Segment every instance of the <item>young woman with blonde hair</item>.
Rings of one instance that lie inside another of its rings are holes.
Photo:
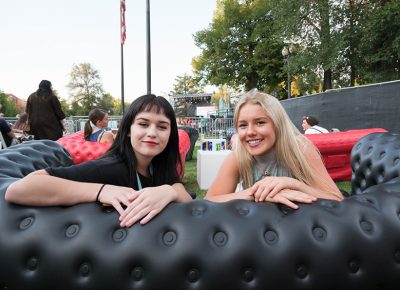
[[[209,189],[205,198],[212,201],[221,202],[236,199],[244,199],[259,202],[269,201],[285,204],[293,208],[299,207],[293,202],[310,203],[319,198],[338,200],[342,200],[343,196],[329,175],[315,146],[305,137],[301,134],[291,121],[279,101],[268,94],[252,90],[242,97],[235,109],[234,124],[237,131],[237,143],[234,150],[225,160],[215,180]],[[243,190],[235,192],[239,182]]]

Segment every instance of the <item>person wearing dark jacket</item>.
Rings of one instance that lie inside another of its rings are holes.
[[[4,119],[0,117],[0,131],[3,137],[6,147],[7,147],[11,146],[12,142],[12,141],[15,137],[15,135],[10,126]],[[1,150],[1,146],[0,148]]]
[[[54,94],[52,90],[52,85],[50,81],[46,80],[41,80],[38,90],[30,95],[27,101],[26,112],[28,115],[28,122],[30,126],[30,134],[33,135],[36,140],[43,139],[56,140],[62,137],[63,133],[63,125],[62,120],[66,117],[62,110],[61,105],[58,99]]]

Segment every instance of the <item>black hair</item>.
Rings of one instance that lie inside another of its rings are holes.
[[[314,126],[319,124],[319,120],[315,117],[311,116],[305,116],[301,119],[303,120],[307,120],[306,121],[310,126]]]
[[[84,139],[87,140],[92,133],[93,131],[93,129],[90,123],[91,121],[95,126],[98,120],[102,121],[107,113],[107,112],[101,109],[95,108],[90,111],[88,116],[89,120],[85,123],[84,130]]]
[[[37,91],[36,92],[37,95],[41,97],[45,97],[52,96],[53,94],[51,86],[52,86],[51,82],[47,80],[42,80],[39,85],[39,87]]]
[[[111,156],[117,156],[127,164],[131,178],[131,186],[133,186],[133,180],[136,180],[135,176],[137,168],[137,160],[131,144],[129,135],[131,126],[138,114],[142,112],[154,112],[158,114],[163,114],[170,120],[170,134],[167,146],[162,152],[153,158],[151,163],[153,167],[153,178],[154,186],[164,185],[173,178],[178,177],[177,166],[182,167],[179,151],[179,139],[175,113],[172,107],[166,99],[162,97],[150,94],[144,95],[134,100],[122,118],[118,132],[114,142],[107,152],[105,153],[104,157]]]

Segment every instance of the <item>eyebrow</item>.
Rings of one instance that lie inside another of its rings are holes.
[[[138,121],[140,120],[150,122],[150,120],[146,118],[142,117],[138,118],[135,120]],[[158,121],[158,123],[167,124],[169,125],[171,123],[168,121],[164,121],[160,120],[162,121]]]
[[[265,117],[261,117],[253,119],[255,121],[265,120],[269,120],[270,118],[266,116]],[[238,120],[238,123],[243,122],[249,122],[246,120]]]

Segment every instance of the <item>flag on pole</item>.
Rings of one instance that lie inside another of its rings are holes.
[[[120,0],[120,4],[121,26],[121,43],[123,46],[126,38],[126,31],[125,14],[126,7],[125,4],[125,0]]]

